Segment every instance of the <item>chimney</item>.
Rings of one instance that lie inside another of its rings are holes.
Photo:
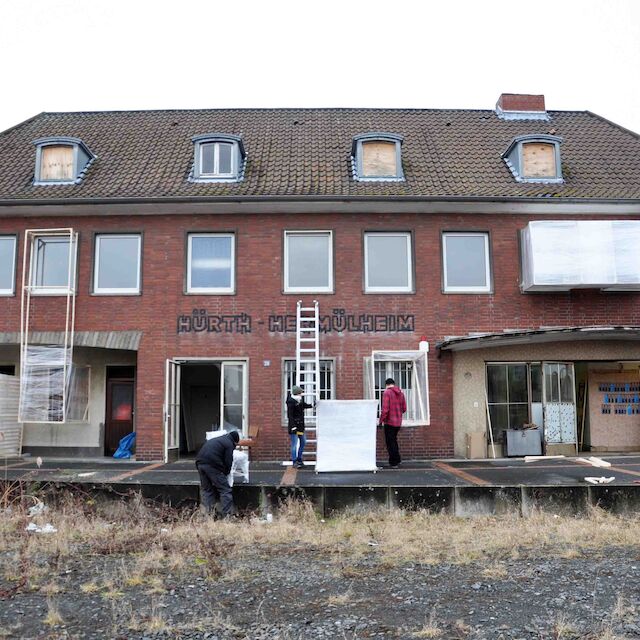
[[[548,116],[545,107],[545,100],[544,95],[516,94],[503,93],[499,98],[496,107],[496,112],[498,116],[504,119],[542,119],[547,120]]]

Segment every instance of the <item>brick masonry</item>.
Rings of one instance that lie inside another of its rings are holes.
[[[321,356],[336,358],[336,397],[352,400],[363,396],[363,359],[374,349],[396,350],[417,349],[421,334],[430,342],[429,362],[431,425],[404,429],[400,439],[403,456],[410,458],[453,456],[452,362],[450,354],[437,355],[434,344],[446,336],[481,331],[560,325],[640,324],[640,297],[634,293],[604,293],[584,289],[565,293],[523,295],[519,290],[518,231],[537,216],[512,215],[360,214],[250,215],[206,215],[27,218],[0,218],[0,233],[19,233],[17,283],[21,283],[22,245],[25,228],[74,227],[79,233],[79,275],[76,314],[76,331],[143,330],[137,365],[137,456],[143,460],[158,460],[163,454],[164,365],[166,357],[196,357],[249,358],[249,422],[262,426],[255,459],[278,459],[287,456],[287,436],[281,424],[281,358],[295,356],[295,333],[268,333],[268,316],[275,314],[294,314],[297,299],[319,300],[322,315],[344,308],[350,313],[414,314],[415,332],[326,334],[321,337]],[[283,294],[282,257],[284,229],[330,229],[334,230],[335,293],[311,295]],[[364,294],[363,289],[363,234],[365,230],[400,230],[413,232],[416,289],[414,294]],[[184,295],[186,233],[190,231],[233,231],[236,235],[236,294],[220,296]],[[482,295],[441,293],[441,232],[445,230],[473,230],[490,232],[494,293]],[[143,232],[142,296],[91,296],[94,232]],[[252,321],[251,333],[177,332],[177,317],[192,314],[192,309],[205,309],[210,314],[250,314]],[[63,322],[47,297],[34,300],[33,330],[59,329]],[[20,331],[20,296],[1,298],[0,331]],[[263,360],[271,360],[271,367],[263,367]]]

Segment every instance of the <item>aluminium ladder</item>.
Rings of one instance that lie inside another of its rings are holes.
[[[320,399],[319,330],[320,332],[319,305],[315,299],[312,306],[304,307],[302,301],[297,301],[296,322],[296,385],[303,389],[303,400],[312,405]],[[303,454],[305,461],[316,464],[316,451],[317,437],[316,426],[314,417],[314,425],[306,427],[307,437],[307,445]]]

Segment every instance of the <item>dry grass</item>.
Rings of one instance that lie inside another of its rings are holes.
[[[555,640],[565,640],[574,639],[580,637],[580,633],[574,625],[567,620],[566,616],[562,612],[557,616],[553,631],[554,635],[553,636]]]
[[[43,621],[46,625],[50,626],[54,626],[63,624],[63,620],[58,608],[57,604],[54,600],[49,598],[47,601],[47,614]]]
[[[411,633],[411,637],[422,638],[439,638],[444,632],[436,620],[435,610],[432,611],[428,619],[422,627],[422,628]]]

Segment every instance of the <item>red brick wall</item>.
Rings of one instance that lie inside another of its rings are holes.
[[[269,334],[267,323],[269,314],[294,314],[297,299],[319,299],[322,315],[342,307],[350,313],[415,314],[415,333],[332,333],[321,336],[322,356],[336,358],[337,397],[349,400],[363,396],[363,358],[374,349],[399,350],[417,348],[421,334],[432,344],[429,359],[431,426],[403,429],[400,449],[406,458],[453,455],[453,422],[450,353],[437,357],[434,344],[446,336],[514,328],[532,328],[546,325],[640,324],[640,295],[627,293],[601,293],[597,291],[522,295],[519,290],[518,230],[537,216],[404,214],[400,215],[348,215],[308,214],[302,215],[188,216],[160,216],[0,219],[0,233],[20,233],[19,252],[25,229],[72,226],[80,232],[76,330],[142,330],[144,334],[138,355],[137,411],[138,458],[151,460],[162,458],[163,440],[162,415],[165,358],[177,356],[250,357],[249,374],[250,423],[262,426],[256,458],[277,459],[287,456],[287,436],[281,424],[281,358],[294,356],[296,334]],[[335,246],[335,295],[282,295],[282,234],[284,229],[334,229]],[[364,295],[362,288],[362,234],[364,230],[412,230],[415,238],[416,293],[411,295]],[[237,294],[232,296],[184,296],[185,232],[200,230],[237,232]],[[490,231],[495,292],[490,295],[446,295],[441,293],[440,231],[453,229]],[[94,231],[143,231],[143,296],[90,296]],[[211,314],[247,312],[252,318],[252,333],[177,333],[177,315],[190,314],[194,308],[205,309]],[[62,318],[50,299],[35,300],[33,329],[62,329]],[[19,331],[20,296],[0,299],[0,331]],[[17,282],[21,283],[21,254]],[[271,367],[263,367],[263,360],[271,360]]]

